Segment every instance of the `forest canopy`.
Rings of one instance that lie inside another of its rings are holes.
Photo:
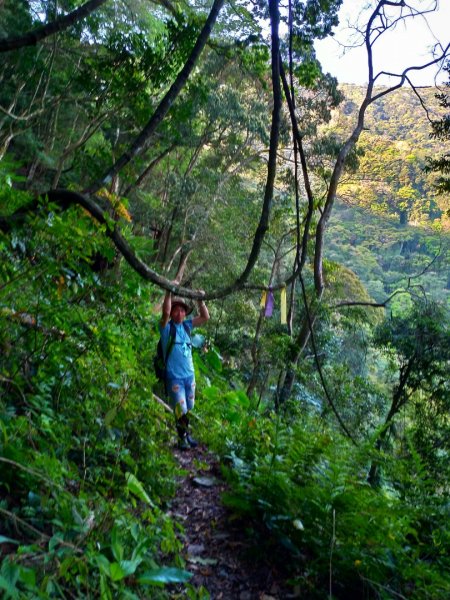
[[[229,491],[223,500],[263,556],[279,556],[294,598],[405,598],[440,600],[449,594],[449,422],[450,310],[448,150],[448,86],[414,88],[411,71],[439,66],[449,75],[449,40],[438,40],[421,64],[410,64],[381,86],[375,55],[384,35],[439,8],[437,1],[371,1],[368,19],[358,31],[367,53],[367,86],[341,85],[317,60],[313,42],[333,34],[342,0],[294,0],[285,6],[277,2],[172,2],[168,0],[4,0],[0,7],[0,588],[9,598],[208,598],[210,591],[191,584],[178,521],[170,510],[180,469],[172,452],[172,417],[165,407],[152,367],[163,295],[168,289],[189,301],[206,299],[212,318],[193,338],[199,438],[219,458]]]

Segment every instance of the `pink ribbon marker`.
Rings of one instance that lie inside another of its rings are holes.
[[[265,317],[271,317],[272,315],[274,304],[274,296],[271,289],[269,289],[267,296],[265,308]]]

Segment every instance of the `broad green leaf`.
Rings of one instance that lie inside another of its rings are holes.
[[[140,499],[141,501],[145,502],[154,508],[154,504],[148,495],[145,491],[142,483],[131,473],[127,471],[126,476],[127,487],[130,492]]]
[[[0,544],[5,543],[21,544],[20,543],[20,542],[2,535],[0,535]]]
[[[111,547],[114,557],[119,563],[123,558],[124,549],[120,541],[118,527],[115,525],[111,533]]]
[[[135,571],[142,561],[142,557],[137,559],[133,560],[121,560],[119,564],[123,571],[125,576],[133,575]]]
[[[118,581],[124,578],[125,577],[125,573],[120,564],[116,562],[110,564],[110,574],[112,581]]]
[[[210,386],[203,390],[203,396],[204,396],[206,400],[213,401],[217,400],[220,396],[221,395],[220,390],[218,387],[214,386]]]
[[[15,585],[12,584],[2,576],[0,574],[0,590],[4,590],[8,593],[11,598],[16,599],[14,598],[19,598],[18,592],[15,586]]]
[[[99,568],[101,572],[107,575],[111,574],[110,573],[110,563],[108,559],[102,554],[95,555],[95,559]]]
[[[5,579],[11,586],[15,586],[16,583],[19,577],[20,571],[20,567],[12,561],[7,560],[2,562],[1,569],[1,574]]]
[[[100,596],[101,600],[112,600],[112,596],[111,591],[109,585],[109,581],[105,574],[102,573],[100,577]]]
[[[138,582],[142,584],[154,584],[183,583],[188,581],[192,577],[192,573],[181,569],[170,567],[161,567],[161,568],[148,571],[138,578]]]
[[[221,359],[219,355],[215,349],[211,349],[203,355],[205,361],[209,366],[215,370],[220,373],[222,370],[222,363]]]
[[[56,534],[50,539],[48,545],[50,553],[51,552],[55,549],[55,547],[59,546],[63,540],[60,534]]]
[[[108,411],[105,416],[104,422],[106,427],[109,427],[112,422],[114,419],[117,413],[117,409],[118,408],[114,407]]]
[[[22,567],[20,570],[19,580],[26,585],[30,586],[32,587],[36,585],[36,573],[33,569],[29,568]]]

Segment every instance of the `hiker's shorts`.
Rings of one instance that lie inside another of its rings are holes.
[[[183,379],[171,380],[167,380],[167,391],[171,401],[171,405],[177,419],[181,417],[184,414],[193,409],[195,401],[195,379],[192,377]]]

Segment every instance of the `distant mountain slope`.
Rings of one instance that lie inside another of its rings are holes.
[[[435,299],[447,305],[450,311],[450,234],[418,226],[401,226],[395,218],[373,214],[369,209],[345,205],[342,201],[337,204],[329,226],[326,244],[326,255],[330,260],[343,264],[354,271],[362,281],[373,299],[382,302],[397,289],[409,287],[413,294],[421,296],[425,292]],[[391,305],[394,309],[399,308],[409,301],[403,296],[397,296]]]
[[[442,143],[430,137],[431,132],[430,119],[439,119],[443,112],[435,96],[438,90],[434,88],[420,88],[419,93],[428,109],[427,113],[416,94],[411,89],[400,89],[379,99],[367,112],[366,127],[359,140],[360,162],[358,172],[343,179],[338,194],[349,203],[367,208],[376,213],[397,218],[400,224],[424,225],[450,231],[450,203],[449,196],[438,195],[434,187],[438,176],[434,173],[424,173],[426,158],[442,152]],[[346,85],[341,87],[346,99],[335,113],[328,128],[338,135],[345,135],[354,125],[364,91],[362,87]]]

